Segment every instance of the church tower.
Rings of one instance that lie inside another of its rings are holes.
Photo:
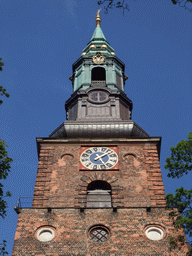
[[[165,206],[166,206],[164,189],[159,162],[161,137],[151,137],[132,120],[132,102],[126,95],[124,91],[125,82],[128,78],[124,73],[125,65],[116,55],[114,50],[107,41],[100,26],[101,20],[98,10],[96,17],[96,27],[91,40],[84,49],[80,57],[73,65],[73,73],[70,78],[73,88],[73,93],[66,103],[66,120],[46,138],[37,138],[37,142],[39,161],[33,200],[31,206],[27,208],[22,206],[22,200],[15,209],[19,215],[12,256],[41,256],[45,255],[56,256],[79,255],[83,256],[164,255],[185,255],[184,251],[169,251],[169,240],[171,236],[177,235]]]

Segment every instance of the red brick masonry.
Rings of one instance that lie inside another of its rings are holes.
[[[106,256],[135,255],[186,255],[186,250],[169,252],[169,242],[170,236],[175,236],[176,232],[165,208],[165,196],[159,161],[160,138],[150,138],[149,139],[99,140],[54,140],[38,139],[39,155],[39,162],[33,201],[33,207],[29,209],[22,209],[19,216],[14,245],[13,256],[26,255],[51,255],[55,256],[68,255]],[[96,171],[90,170],[79,170],[79,164],[80,150],[82,146],[117,146],[119,154],[119,170]],[[113,211],[113,208],[87,209],[86,205],[87,187],[89,183],[96,180],[100,180],[108,182],[111,186],[112,196],[112,206],[117,205],[117,212]],[[109,237],[107,241],[103,242],[94,242],[89,236],[89,229],[94,225],[103,225],[107,227],[109,231]],[[36,233],[39,228],[44,226],[51,227],[55,230],[55,237],[50,242],[41,242],[37,240]],[[163,240],[155,241],[148,239],[145,234],[146,227],[150,225],[160,227],[164,232]],[[84,211],[80,212],[80,205],[85,207]],[[47,211],[49,206],[52,211]]]

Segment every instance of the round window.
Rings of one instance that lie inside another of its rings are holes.
[[[161,240],[163,238],[164,234],[163,230],[157,227],[150,227],[146,229],[145,233],[147,237],[151,240]]]
[[[89,231],[89,235],[91,239],[95,242],[103,242],[107,240],[109,236],[109,231],[106,227],[102,226],[96,226],[92,227]]]
[[[46,242],[51,241],[54,237],[55,236],[54,231],[52,228],[44,227],[45,228],[40,228],[37,233],[37,239],[42,242]]]
[[[99,91],[95,92],[94,92],[90,94],[89,99],[94,102],[103,102],[107,100],[108,99],[108,95],[104,92]]]

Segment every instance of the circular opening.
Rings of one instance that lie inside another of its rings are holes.
[[[162,239],[164,234],[163,230],[159,229],[161,228],[153,227],[148,228],[145,232],[146,236],[151,240],[157,240],[155,241],[160,240]]]
[[[104,242],[108,239],[109,235],[109,231],[106,227],[102,226],[96,226],[92,227],[89,231],[89,235],[92,241],[97,242]]]
[[[54,231],[50,228],[41,228],[37,233],[37,237],[39,241],[45,242],[50,241],[54,238]]]

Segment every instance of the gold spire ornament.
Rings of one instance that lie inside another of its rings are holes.
[[[96,26],[100,26],[101,20],[100,14],[99,14],[101,10],[100,8],[97,12],[95,22],[96,20]]]
[[[92,60],[94,64],[103,64],[105,61],[105,57],[100,54],[102,53],[98,52],[97,52],[95,56],[92,56]]]

